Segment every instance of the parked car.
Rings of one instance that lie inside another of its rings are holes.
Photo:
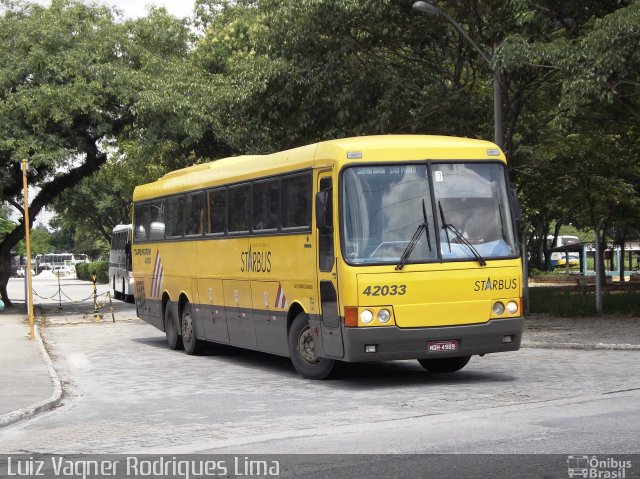
[[[71,267],[67,266],[54,266],[53,270],[51,271],[57,276],[68,276],[72,274],[72,270]]]

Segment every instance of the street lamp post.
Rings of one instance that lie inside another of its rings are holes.
[[[501,73],[488,54],[484,52],[462,27],[459,23],[455,21],[452,17],[442,10],[434,5],[423,1],[416,1],[413,5],[413,9],[428,14],[441,16],[457,29],[487,63],[493,72],[494,80],[493,90],[494,92],[494,142],[501,147],[503,146],[503,123],[502,104],[503,100],[502,95],[502,82]]]

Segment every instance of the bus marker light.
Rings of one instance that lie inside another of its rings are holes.
[[[377,349],[377,345],[365,345],[365,353],[376,353]]]
[[[358,327],[358,309],[355,307],[344,307],[345,315],[345,327]]]
[[[496,149],[488,149],[487,152],[487,156],[500,156],[500,150]]]
[[[350,159],[361,159],[363,156],[362,152],[347,152],[347,158]]]
[[[370,310],[364,309],[360,314],[360,319],[364,324],[368,324],[372,322],[373,320],[373,314]]]
[[[378,312],[377,317],[378,321],[382,323],[386,323],[390,321],[391,315],[388,309],[382,309]]]

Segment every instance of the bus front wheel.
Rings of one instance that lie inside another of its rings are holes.
[[[432,373],[449,373],[458,371],[464,367],[469,361],[471,357],[469,356],[463,356],[461,357],[435,358],[429,359],[418,359],[418,361],[422,367]]]
[[[202,349],[202,341],[197,339],[196,324],[194,318],[193,319],[192,307],[190,303],[186,303],[183,308],[181,325],[182,335],[182,339],[184,346],[185,352],[190,355],[199,355]]]
[[[173,309],[169,303],[166,306],[164,318],[164,324],[166,336],[167,344],[170,349],[175,350],[182,349],[183,346],[181,337],[178,334],[177,323]]]
[[[315,350],[314,338],[309,323],[309,318],[307,314],[301,312],[294,320],[290,329],[288,339],[291,362],[298,373],[305,378],[321,380],[326,378],[332,371],[336,362],[332,359],[317,357]]]

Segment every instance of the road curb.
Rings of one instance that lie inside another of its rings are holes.
[[[22,408],[2,415],[0,415],[0,429],[23,420],[31,418],[41,413],[54,408],[60,403],[62,396],[62,388],[61,383],[53,364],[40,335],[39,327],[34,327],[35,339],[37,343],[53,384],[53,392],[49,398],[27,407]]]
[[[599,343],[590,344],[558,342],[556,343],[532,341],[526,341],[521,344],[521,348],[544,349],[562,349],[585,350],[640,350],[640,345],[636,344],[621,344]]]

